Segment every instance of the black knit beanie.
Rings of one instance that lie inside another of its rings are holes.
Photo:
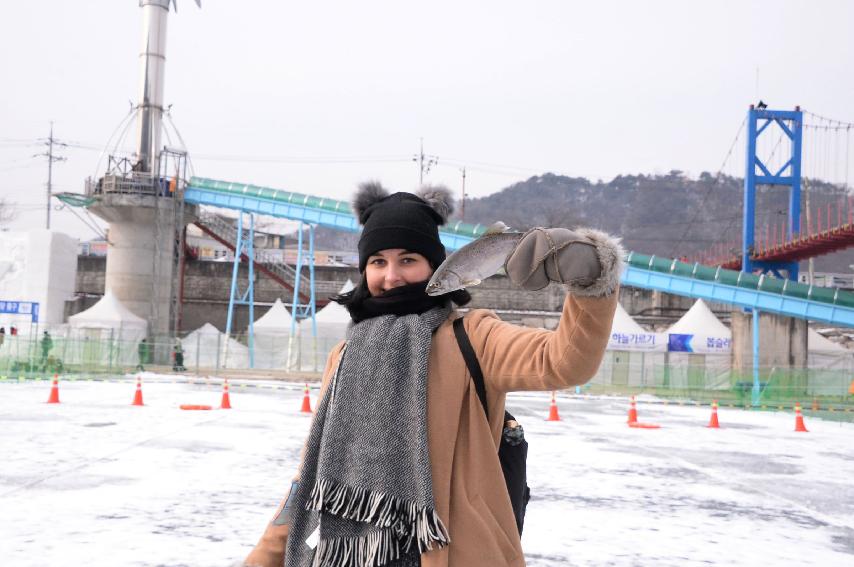
[[[439,186],[425,186],[415,194],[403,192],[390,194],[377,182],[368,182],[360,185],[353,202],[353,208],[363,229],[358,245],[360,272],[364,272],[369,257],[380,250],[398,248],[422,254],[430,263],[435,270],[444,260],[447,254],[439,236],[438,227],[446,222],[448,217],[453,211],[453,200],[449,189]]]

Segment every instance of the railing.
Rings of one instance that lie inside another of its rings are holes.
[[[297,274],[295,268],[263,250],[255,250],[255,262],[261,265],[283,280],[292,283],[296,281]],[[199,216],[200,222],[222,239],[230,243],[232,247],[236,246],[237,238],[237,228],[214,213],[201,212]],[[300,285],[301,289],[308,291],[310,283],[309,279],[301,274]]]
[[[91,197],[109,194],[145,195],[154,196],[172,197],[173,193],[170,184],[170,178],[156,178],[147,173],[134,173],[129,176],[117,175],[107,175],[97,180],[90,178],[85,179],[85,193],[87,197]]]

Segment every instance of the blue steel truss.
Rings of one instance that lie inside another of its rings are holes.
[[[238,216],[237,231],[229,301],[225,334],[226,338],[225,347],[227,351],[232,329],[234,306],[238,304],[248,305],[249,312],[248,317],[248,335],[249,367],[254,369],[254,215],[249,213],[249,229],[245,232],[243,228],[243,219],[244,213],[240,212]],[[239,265],[243,254],[247,256],[248,272],[248,284],[246,290],[241,294],[238,288]],[[227,364],[227,355],[224,360]]]
[[[189,185],[185,190],[184,197],[185,202],[195,204],[208,205],[282,218],[301,221],[306,223],[349,232],[359,232],[361,229],[355,217],[348,211],[337,212],[326,210],[249,195],[237,195]],[[446,232],[440,232],[440,238],[447,249],[458,249],[468,242],[471,238]]]
[[[623,275],[621,282],[625,285],[666,292],[684,296],[733,305],[781,315],[824,322],[841,326],[854,327],[854,308],[813,301],[709,281],[674,275],[628,266]]]
[[[724,284],[663,273],[629,266],[622,276],[622,284],[666,292],[799,318],[820,321],[839,326],[854,327],[854,309],[845,307]],[[265,211],[264,214],[308,222],[348,231],[358,231],[356,219],[350,214],[337,213],[289,204],[266,202],[256,197],[224,194],[211,190],[198,189],[191,186],[186,189],[185,198],[190,202],[256,212]],[[473,240],[469,236],[442,234],[443,242],[448,250],[454,250]]]
[[[764,273],[770,271],[777,277],[784,278],[780,270],[785,270],[787,278],[797,281],[798,273],[798,262],[773,263],[753,261],[751,257],[755,247],[756,184],[777,185],[789,187],[789,198],[787,232],[787,240],[792,240],[794,235],[800,233],[800,198],[801,176],[802,132],[803,117],[799,107],[792,111],[757,109],[751,104],[747,119],[746,166],[744,185],[743,231],[742,246],[742,270],[748,272],[759,270]],[[783,133],[791,142],[791,153],[787,161],[776,171],[772,172],[756,154],[758,137],[772,124],[776,124]]]
[[[303,233],[305,228],[301,222],[298,233],[298,244],[295,282],[293,292],[291,326],[291,336],[295,336],[297,320],[310,318],[312,322],[312,336],[317,337],[316,317],[315,274],[315,266],[314,262],[315,256],[315,225],[308,225],[309,231],[309,245],[308,254],[305,255]],[[301,272],[304,265],[309,269],[309,283],[310,291],[308,304],[299,304]]]

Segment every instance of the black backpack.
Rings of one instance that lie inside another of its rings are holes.
[[[504,426],[498,452],[498,455],[520,536],[522,532],[526,507],[530,498],[530,492],[527,482],[526,466],[528,446],[521,426],[509,412],[505,411],[504,418]],[[453,320],[454,332],[462,354],[473,380],[487,420],[489,416],[485,387],[482,371],[473,348],[465,330],[462,317]],[[515,423],[515,426],[508,426],[509,422]]]

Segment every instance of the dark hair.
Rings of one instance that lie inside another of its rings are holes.
[[[342,305],[352,312],[353,309],[358,310],[363,302],[371,296],[367,283],[367,279],[363,273],[358,284],[350,291],[336,295],[330,296],[330,300],[338,303]],[[458,306],[464,306],[471,302],[472,298],[468,291],[464,289],[460,289],[440,296],[446,298]]]

